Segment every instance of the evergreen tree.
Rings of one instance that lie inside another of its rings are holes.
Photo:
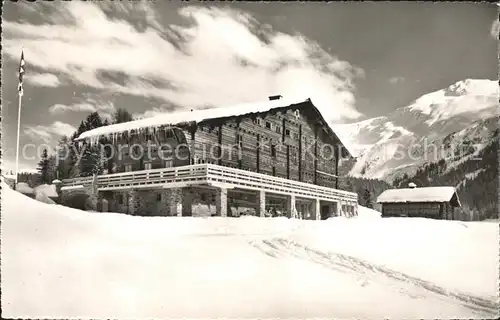
[[[53,154],[48,157],[48,183],[50,183],[50,185],[55,178],[56,178],[57,166],[57,161],[56,156],[57,155]]]
[[[40,175],[40,183],[43,184],[48,184],[50,183],[49,178],[50,180],[49,164],[50,166],[49,160],[48,153],[47,149],[43,149],[41,156],[41,160],[39,161],[37,170],[39,171]]]
[[[373,210],[373,205],[371,197],[371,192],[366,188],[364,189],[363,198],[363,205],[368,208],[372,208]]]
[[[68,150],[69,154],[67,158],[68,168],[68,178],[74,178],[79,176],[80,174],[78,159],[78,153],[79,151],[78,144],[75,140],[79,135],[78,131],[71,135],[69,140],[68,143]],[[81,126],[79,127],[82,127],[82,123]]]
[[[80,171],[79,176],[90,176],[96,174],[101,174],[103,170],[103,156],[101,153],[101,143],[93,145],[87,142],[83,142],[83,150],[77,150],[81,153],[80,166],[79,165]],[[103,122],[101,118],[97,112],[92,112],[86,119],[81,126],[86,130],[84,131],[95,129],[103,126]]]
[[[72,164],[71,165],[70,150],[70,145],[71,145],[69,140],[67,136],[62,136],[58,143],[56,154],[57,156],[56,173],[55,177],[61,180],[66,179],[70,177],[71,168]]]
[[[95,174],[102,174],[103,168],[103,162],[102,164],[103,155],[101,155],[101,149],[99,145],[93,146],[86,142],[83,147],[83,152],[82,157],[80,161],[80,176],[91,176]]]
[[[121,108],[118,108],[115,113],[114,116],[113,123],[117,124],[118,123],[122,123],[132,121],[133,119],[132,115],[125,109]]]
[[[103,121],[98,112],[92,112],[87,118],[85,122],[85,126],[87,129],[86,131],[103,126]]]

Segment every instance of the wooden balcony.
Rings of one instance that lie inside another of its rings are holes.
[[[233,189],[253,190],[286,195],[293,195],[304,198],[331,201],[340,201],[357,202],[357,194],[355,193],[282,178],[254,172],[222,166],[211,164],[199,164],[176,167],[100,175],[96,177],[97,191],[106,191],[136,189],[179,188],[193,186],[209,186]],[[88,187],[92,186],[94,180],[93,176],[63,180],[63,189],[70,189]]]

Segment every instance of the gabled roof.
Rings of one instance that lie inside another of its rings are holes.
[[[403,203],[426,202],[451,202],[460,207],[460,202],[455,188],[448,186],[441,186],[439,187],[421,187],[413,188],[391,189],[384,191],[377,199],[377,203]]]
[[[340,141],[341,141],[316,107],[312,103],[310,99],[300,100],[275,99],[277,100],[268,100],[256,103],[250,103],[231,106],[188,111],[176,112],[167,113],[149,118],[142,119],[100,127],[82,133],[76,140],[81,140],[120,133],[135,130],[150,128],[157,128],[163,126],[178,126],[189,123],[198,123],[205,121],[222,118],[235,117],[250,114],[266,113],[274,109],[283,108],[287,108],[294,105],[300,105],[306,102],[316,112],[320,121],[330,134]],[[348,153],[348,156],[352,156],[349,150],[344,146]]]

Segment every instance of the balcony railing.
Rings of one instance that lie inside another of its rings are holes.
[[[80,187],[87,187],[92,185],[93,181],[93,177],[78,177],[80,178],[67,179],[63,179],[62,184],[63,190],[66,189],[72,189]]]
[[[316,185],[239,169],[211,164],[198,164],[186,166],[145,170],[101,175],[97,176],[97,187],[100,191],[139,188],[155,188],[162,187],[167,188],[194,185],[224,185],[236,188],[255,190],[262,190],[273,193],[284,194],[293,194],[307,198],[318,198],[326,200],[338,200],[357,201],[357,194],[355,193]],[[86,178],[67,179],[63,181],[63,186],[87,185],[92,184],[92,177]]]

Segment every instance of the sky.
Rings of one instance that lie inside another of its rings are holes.
[[[97,111],[104,117],[110,117],[119,106],[137,116],[146,117],[170,111],[232,105],[265,100],[268,96],[279,94],[292,99],[310,98],[330,123],[348,123],[382,115],[409,104],[423,94],[444,88],[465,78],[497,80],[498,12],[494,3],[370,3],[366,2],[320,3],[193,3],[151,1],[133,2],[5,2],[3,15],[2,64],[2,153],[5,169],[14,170],[18,106],[17,77],[21,48],[26,60],[22,105],[20,146],[26,146],[20,167],[24,170],[36,167],[38,150],[55,145],[62,135],[70,135],[90,112]]]

